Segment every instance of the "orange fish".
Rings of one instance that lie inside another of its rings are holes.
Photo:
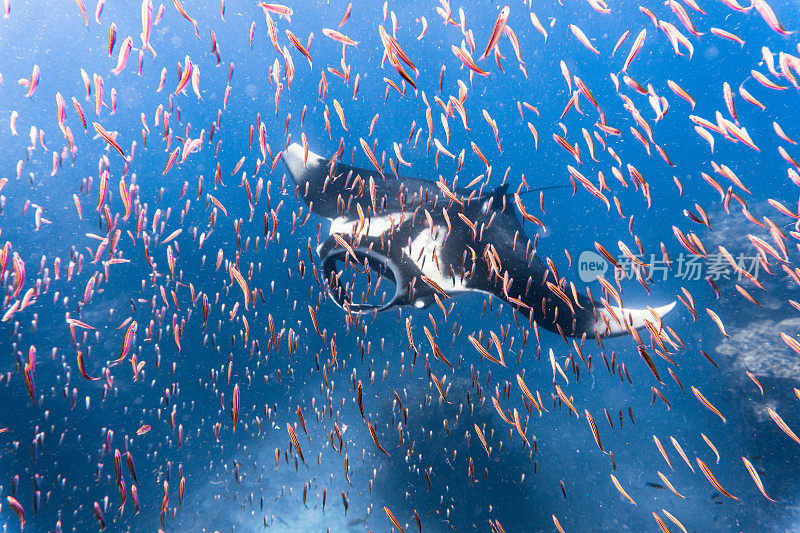
[[[296,450],[298,455],[303,463],[305,464],[305,462],[299,442],[297,439],[295,432],[292,426],[287,422],[286,426],[292,443]]]
[[[484,53],[479,57],[479,61],[485,59],[488,55],[496,46],[506,26],[510,13],[510,6],[504,6],[498,15]]]
[[[122,149],[114,137],[97,122],[93,122],[92,124],[99,135],[110,145],[124,158],[126,157]]]
[[[357,46],[358,42],[353,40],[347,36],[335,30],[327,28],[323,28],[322,31],[324,35],[342,44],[345,49],[348,46]]]
[[[734,496],[727,491],[721,486],[719,482],[707,466],[700,458],[695,458],[698,464],[706,477],[709,481],[719,492],[728,497],[734,500],[738,500],[738,498]]]
[[[234,387],[233,392],[232,405],[232,409],[233,431],[235,432],[239,414],[239,386],[237,382]]]

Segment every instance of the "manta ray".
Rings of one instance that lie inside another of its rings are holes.
[[[283,160],[296,186],[296,194],[304,200],[312,213],[330,221],[329,234],[317,248],[328,294],[337,305],[349,313],[379,312],[402,306],[426,308],[436,301],[466,293],[481,293],[499,298],[539,326],[568,337],[621,335],[645,326],[645,320],[655,323],[672,310],[676,302],[652,309],[630,309],[597,302],[577,291],[541,260],[523,227],[523,220],[532,218],[509,192],[507,183],[487,193],[471,189],[452,187],[444,182],[392,176],[377,170],[358,168],[324,158],[295,143],[283,151]],[[397,291],[390,300],[379,305],[365,302],[363,294],[357,295],[340,270],[339,264],[369,275],[370,269],[393,282]]]

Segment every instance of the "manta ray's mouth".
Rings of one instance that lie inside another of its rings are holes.
[[[374,251],[358,247],[353,249],[358,266],[348,252],[341,248],[335,248],[322,257],[321,269],[328,285],[328,293],[336,304],[343,309],[354,313],[379,312],[387,309],[394,305],[405,289],[405,284],[400,269],[387,257]]]

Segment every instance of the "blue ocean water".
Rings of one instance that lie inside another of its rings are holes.
[[[296,71],[289,87],[283,57],[271,44],[264,10],[256,3],[219,2],[182,2],[199,31],[168,1],[153,36],[138,74],[142,2],[109,0],[95,22],[95,6],[86,2],[87,26],[76,3],[10,2],[10,16],[0,19],[0,178],[5,178],[0,238],[25,264],[25,280],[16,296],[12,258],[6,266],[4,313],[41,280],[35,301],[0,325],[2,361],[0,432],[0,522],[8,532],[22,529],[9,496],[23,507],[26,531],[92,531],[100,528],[95,503],[108,531],[392,530],[385,506],[406,530],[438,530],[555,531],[554,515],[565,531],[656,530],[655,512],[674,531],[664,509],[691,531],[780,531],[797,529],[797,445],[769,417],[768,407],[798,431],[797,356],[778,333],[797,338],[797,286],[775,258],[767,257],[773,274],[757,271],[764,290],[730,272],[716,281],[720,296],[705,279],[713,259],[700,260],[701,272],[678,269],[689,256],[671,228],[696,233],[711,256],[720,244],[736,256],[758,257],[748,233],[775,245],[769,231],[745,219],[737,199],[724,204],[701,171],[740,196],[758,221],[767,216],[786,234],[789,269],[796,258],[792,219],[766,202],[775,199],[797,213],[796,191],[778,147],[797,159],[797,147],[774,134],[773,120],[793,139],[800,136],[794,117],[797,92],[787,79],[770,77],[788,90],[769,90],[751,77],[751,68],[769,76],[761,47],[798,56],[797,37],[773,32],[754,8],[740,14],[720,2],[702,2],[705,16],[682,3],[702,35],[692,37],[668,4],[641,4],[685,34],[695,51],[678,57],[666,37],[633,2],[610,3],[611,14],[597,13],[586,0],[532,6],[549,37],[535,30],[525,3],[512,3],[508,23],[518,38],[527,76],[521,71],[508,37],[499,39],[503,73],[492,56],[478,64],[491,75],[471,77],[450,49],[466,40],[459,21],[474,34],[476,60],[485,47],[503,3],[450,2],[454,24],[443,23],[441,2],[353,2],[350,17],[338,30],[359,43],[344,52],[350,83],[340,78],[342,47],[321,30],[338,26],[349,3],[291,2],[291,21],[272,12],[279,43],[291,56]],[[561,275],[599,300],[601,284],[581,281],[578,257],[600,243],[617,257],[617,242],[662,259],[661,242],[674,263],[647,291],[634,278],[621,282],[624,303],[634,308],[663,306],[690,291],[698,319],[681,302],[663,321],[685,345],[669,349],[674,365],[655,355],[647,328],[639,331],[664,384],[655,379],[628,336],[575,345],[540,327],[541,356],[527,319],[517,322],[509,304],[477,293],[444,300],[446,318],[437,305],[364,316],[356,325],[323,292],[311,269],[323,221],[298,197],[282,163],[260,163],[257,119],[274,156],[304,134],[310,150],[329,158],[343,142],[342,162],[372,169],[359,141],[375,144],[378,160],[395,158],[392,143],[401,144],[406,176],[465,186],[487,168],[470,146],[475,143],[493,167],[487,190],[508,182],[513,192],[524,179],[531,187],[566,186],[537,194],[522,195],[527,210],[543,221],[547,230],[525,225],[542,259],[550,257]],[[589,87],[608,123],[622,134],[600,136],[620,156],[626,188],[611,173],[617,161],[594,139],[597,161],[592,161],[580,130],[596,131],[599,113],[585,97],[562,117],[571,95],[560,62]],[[760,152],[717,135],[713,154],[688,117],[693,114],[716,123],[716,111],[730,119],[722,93],[725,81],[733,88],[738,117]],[[91,263],[109,222],[98,207],[99,161],[107,155],[110,178],[106,200],[123,264]],[[403,81],[383,55],[379,24],[395,37],[420,72],[402,97],[383,80]],[[614,73],[675,166],[646,150],[629,129],[636,125],[609,77]],[[646,28],[644,46],[627,75],[669,102],[668,112],[658,122],[647,98],[623,83],[621,69],[634,38]],[[601,170],[625,217],[578,186],[573,195],[568,164],[596,183]],[[449,120],[449,143],[434,98],[459,97],[459,79],[466,85],[467,132],[456,113]],[[482,359],[467,338],[480,331],[503,339],[506,367]],[[68,144],[58,125],[56,93],[61,93],[77,151],[53,169],[53,154]],[[81,69],[104,78],[104,105],[98,117],[81,80]],[[200,100],[188,84],[185,93],[174,94],[187,55],[199,72]],[[432,111],[433,135],[456,156],[464,149],[463,168],[428,143],[424,93]],[[163,173],[171,151],[205,131],[202,147]],[[258,294],[244,311],[242,292],[226,268],[232,260]],[[769,3],[788,30],[796,30],[800,12],[792,2]],[[93,133],[92,120],[116,134],[130,165]],[[517,411],[534,451],[492,405],[493,395],[504,410]],[[135,183],[134,212],[126,222],[118,184],[124,174],[127,187]],[[108,364],[121,355],[129,316],[139,324],[133,345],[123,364]],[[544,400],[542,416],[522,398],[516,375]],[[128,35],[134,46],[125,70],[115,76],[118,50]],[[552,139],[554,132],[581,146],[581,165]],[[154,121],[158,106],[170,112],[171,145]],[[762,497],[741,458],[751,460],[774,503]],[[649,183],[651,206],[630,178],[628,163]],[[30,77],[35,64],[42,74],[32,97],[16,80]],[[277,59],[283,89],[277,107],[269,70]],[[699,457],[736,501],[721,494],[700,471]],[[430,330],[454,371],[435,358],[423,328]],[[600,52],[599,57],[579,43],[569,25],[579,26]],[[729,166],[749,193],[715,171],[711,161]],[[136,219],[146,204],[144,231],[150,236],[148,263]],[[671,90],[666,80],[677,82],[697,101],[694,109]],[[165,238],[182,228],[172,243],[177,282],[170,274]],[[287,38],[287,28],[310,50],[313,68]],[[709,215],[709,228],[683,215],[699,205]],[[265,187],[251,211],[243,181],[254,191],[260,178]],[[573,401],[579,419],[555,396],[554,380]],[[716,26],[744,38],[744,46],[709,33]],[[593,414],[605,451],[596,446],[584,409]],[[741,83],[766,106],[764,112],[737,93]],[[696,399],[692,385],[725,416],[725,423]],[[96,328],[70,333],[66,313]],[[95,272],[103,274],[89,302],[84,302],[85,287]],[[409,317],[419,355],[414,365],[405,326]],[[444,402],[426,370],[425,357],[447,394]],[[26,363],[33,366],[33,402],[23,378]],[[570,382],[555,374],[548,357],[551,348]],[[608,373],[601,352],[629,369]],[[81,255],[82,270],[68,279],[67,264]],[[239,418],[234,430],[231,401],[238,384]],[[304,462],[290,441],[287,422],[296,431]],[[114,451],[120,450],[123,491],[115,473]],[[71,98],[80,102],[89,127],[86,134]],[[112,56],[107,49],[111,22],[118,32]],[[135,378],[129,361],[134,354],[145,365]],[[748,302],[733,286],[743,286],[763,307]],[[615,489],[611,473],[637,504],[633,505]],[[723,319],[727,338],[713,322],[706,307]],[[364,420],[356,400],[356,383],[362,382]],[[501,152],[483,110],[497,123]],[[208,323],[203,327],[202,297],[209,298]],[[85,360],[89,381],[78,370],[78,350]],[[631,33],[612,58],[612,48],[626,30]],[[45,135],[31,149],[30,127]],[[693,467],[684,463],[670,437],[680,444]],[[347,131],[334,111],[334,98],[342,107]],[[491,454],[479,442],[475,426],[485,433]],[[417,146],[409,136],[413,124],[422,130]],[[653,435],[664,445],[670,465],[654,445]],[[315,330],[308,307],[313,306],[323,339]],[[17,111],[16,136],[5,120]],[[660,471],[685,499],[666,489]],[[327,96],[320,98],[321,73],[327,79]],[[367,420],[387,453],[374,445]],[[167,70],[163,91],[157,91],[162,68]],[[73,194],[81,201],[83,220],[76,213]],[[539,131],[536,148],[527,122]],[[271,346],[270,319],[279,341]],[[701,433],[718,448],[719,461]],[[46,221],[37,230],[36,209]],[[214,185],[217,163],[223,184]]]

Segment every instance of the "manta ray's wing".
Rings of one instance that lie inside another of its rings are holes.
[[[283,153],[283,159],[291,176],[298,188],[298,195],[304,199],[314,213],[332,220],[341,216],[355,218],[355,204],[359,204],[364,214],[381,215],[412,211],[419,206],[447,205],[449,200],[434,181],[402,177],[398,180],[397,176],[387,173],[381,174],[375,169],[358,168],[339,162],[332,166],[330,160],[312,152],[306,153],[301,145],[293,142]],[[466,189],[456,189],[454,194],[470,194]],[[350,208],[349,213],[342,210],[342,203]]]

